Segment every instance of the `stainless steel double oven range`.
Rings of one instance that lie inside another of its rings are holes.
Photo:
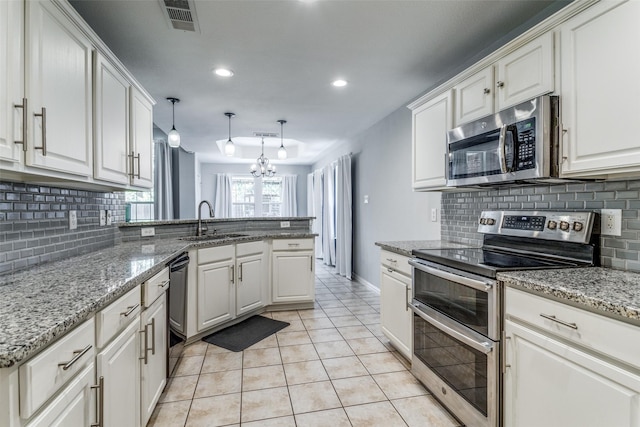
[[[496,274],[502,271],[574,267],[594,265],[599,259],[597,238],[592,232],[596,214],[589,212],[506,211],[484,211],[479,219],[478,232],[483,233],[483,244],[481,248],[434,249],[414,250],[411,263],[413,274],[413,298],[411,306],[414,314],[412,372],[461,422],[471,427],[501,426],[501,349],[503,293],[502,284],[496,280]]]

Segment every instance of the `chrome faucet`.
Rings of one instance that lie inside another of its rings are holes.
[[[205,224],[204,228],[202,224],[201,213],[201,208],[203,204],[207,205],[209,209],[209,214],[211,218],[214,218],[214,213],[213,209],[211,205],[208,201],[204,200],[202,200],[199,205],[198,208],[198,221],[197,225],[196,236],[201,236],[205,235],[208,230],[207,226]]]

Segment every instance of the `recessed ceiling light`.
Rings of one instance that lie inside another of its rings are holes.
[[[216,68],[215,70],[214,68],[214,73],[219,76],[224,77],[230,77],[234,75],[234,73],[232,70],[224,68]]]
[[[332,85],[335,87],[343,87],[347,85],[349,83],[345,80],[341,79],[338,79],[334,81],[333,80]]]

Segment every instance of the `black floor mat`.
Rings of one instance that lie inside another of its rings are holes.
[[[244,350],[254,344],[275,333],[289,325],[289,323],[271,319],[257,315],[249,318],[237,324],[224,329],[207,336],[201,340],[235,352],[239,352]]]

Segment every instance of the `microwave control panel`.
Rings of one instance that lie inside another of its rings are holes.
[[[535,148],[536,144],[535,129],[535,117],[516,123],[517,131],[517,155],[516,170],[521,170],[532,169],[536,167],[536,152]]]

